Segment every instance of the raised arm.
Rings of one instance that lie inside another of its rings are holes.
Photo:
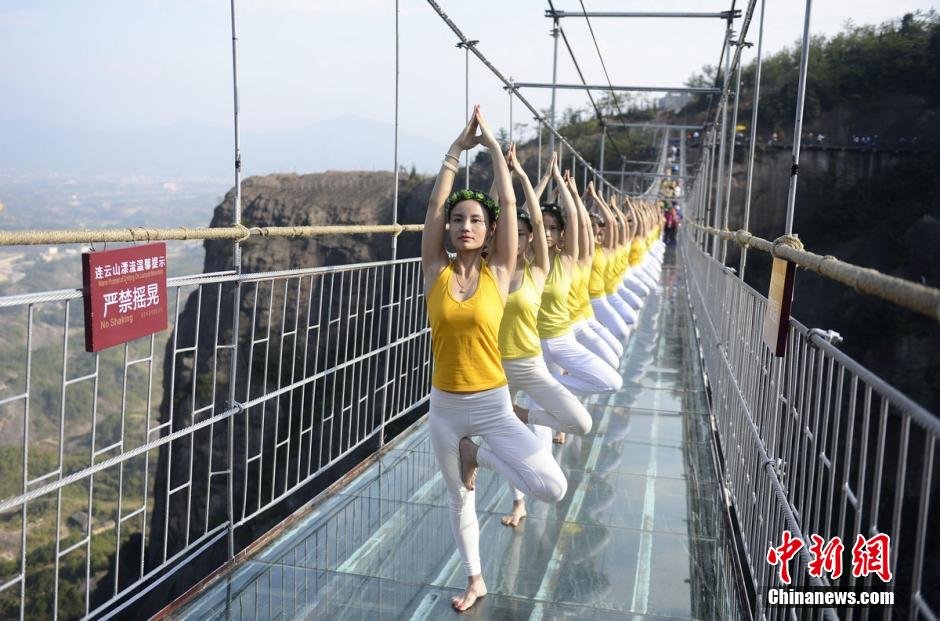
[[[579,263],[585,264],[589,264],[593,258],[594,246],[595,241],[592,227],[590,217],[578,191],[576,180],[571,176],[569,171],[565,172],[565,180],[569,191],[577,207],[578,215],[579,239]]]
[[[444,158],[429,200],[422,239],[422,265],[426,284],[435,280],[448,261],[444,241],[446,222],[445,203],[451,192],[458,168],[459,157],[461,153],[474,147],[480,138],[476,135],[478,120],[475,110],[469,122],[454,141]]]
[[[577,207],[573,199],[558,167],[556,161],[552,167],[552,174],[559,192],[560,199],[564,209],[567,223],[565,230],[564,255],[569,257],[576,262],[580,256],[580,238],[579,223]]]
[[[634,201],[627,197],[625,201],[624,211],[626,222],[626,244],[629,249],[633,239],[636,235],[638,229],[637,222],[637,214]]]
[[[615,224],[612,213],[607,205],[597,193],[594,187],[593,182],[589,182],[588,187],[588,192],[600,210],[608,226],[609,233],[604,235],[604,247],[608,249],[614,249],[616,242],[616,235],[612,228]]]
[[[517,157],[515,144],[511,144],[508,155],[507,161],[511,171],[519,179],[522,186],[525,198],[524,208],[528,211],[532,226],[533,238],[532,245],[534,258],[533,266],[541,271],[540,278],[544,278],[548,273],[550,266],[548,251],[541,211],[539,204],[539,198],[547,185],[551,172],[551,167],[557,158],[557,154],[553,153],[551,163],[546,173],[540,181],[537,188],[533,188]]]
[[[518,243],[518,236],[516,210],[516,201],[509,169],[498,142],[477,106],[474,112],[481,135],[478,141],[490,151],[500,211],[500,216],[496,227],[494,242],[488,261],[490,267],[505,293],[508,295],[509,284],[515,265]]]
[[[615,194],[610,196],[609,206],[611,211],[617,224],[618,236],[616,247],[621,248],[627,243],[627,227],[625,218],[621,210],[618,205],[618,200]]]

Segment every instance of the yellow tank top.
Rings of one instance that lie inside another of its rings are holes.
[[[630,266],[636,266],[642,261],[644,250],[645,252],[644,244],[641,238],[638,237],[633,239],[630,249],[629,258],[629,262]]]
[[[571,286],[571,276],[565,272],[559,253],[555,253],[550,271],[542,294],[541,305],[538,316],[537,327],[540,338],[552,338],[566,334],[571,331],[571,319],[568,306],[568,297]]]
[[[589,288],[589,283],[592,271],[592,266],[588,265],[581,268],[582,272],[581,288],[579,294],[580,303],[579,306],[579,316],[586,320],[594,317],[594,312],[590,301]]]
[[[453,269],[452,263],[448,264],[437,278],[427,295],[428,318],[431,327],[433,362],[432,385],[441,390],[458,393],[477,392],[495,388],[508,384],[502,368],[498,344],[499,326],[504,313],[504,307],[497,284],[485,261],[482,266],[477,288],[473,295],[463,302],[457,302],[450,293],[449,284]]]
[[[528,358],[542,355],[539,336],[537,328],[537,319],[541,302],[541,294],[531,276],[528,262],[526,261],[522,283],[519,288],[509,294],[501,323],[499,328],[498,341],[501,357],[506,360]]]
[[[570,318],[572,323],[579,321],[581,317],[580,295],[582,286],[584,283],[584,278],[581,269],[575,264],[571,277],[571,285],[567,301],[568,305]]]
[[[617,249],[612,257],[609,258],[604,278],[605,283],[603,288],[607,296],[615,293],[621,281],[620,270],[622,255],[622,249]]]
[[[608,260],[605,250],[599,245],[596,245],[591,268],[591,275],[589,283],[589,294],[590,298],[597,298],[605,296],[605,277]]]

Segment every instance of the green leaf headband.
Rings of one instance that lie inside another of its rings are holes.
[[[446,201],[446,216],[449,220],[451,210],[455,204],[464,200],[472,200],[478,203],[488,211],[491,217],[491,221],[494,223],[498,220],[500,212],[500,207],[496,202],[486,194],[478,190],[464,189],[453,193]]]

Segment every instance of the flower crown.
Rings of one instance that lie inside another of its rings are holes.
[[[472,200],[477,202],[489,212],[493,224],[498,220],[500,212],[500,208],[496,201],[481,191],[469,189],[457,191],[450,195],[446,202],[446,215],[449,219],[451,210],[456,203],[465,200]]]

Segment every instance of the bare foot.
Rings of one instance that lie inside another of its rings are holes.
[[[461,612],[466,610],[473,606],[477,599],[484,597],[487,593],[486,587],[480,574],[468,578],[468,585],[466,590],[460,595],[452,598],[452,604],[455,610]]]
[[[478,446],[468,438],[464,436],[459,443],[459,456],[461,468],[461,478],[464,485],[468,490],[474,490],[478,464],[476,458],[477,456]]]
[[[513,407],[514,412],[519,419],[524,423],[528,423],[529,409],[514,404]]]
[[[564,444],[566,441],[566,434],[563,432],[556,432],[553,438],[553,442],[556,444]]]
[[[501,524],[511,527],[516,527],[526,517],[527,513],[525,507],[525,499],[513,500],[513,507],[511,513],[501,518]]]

